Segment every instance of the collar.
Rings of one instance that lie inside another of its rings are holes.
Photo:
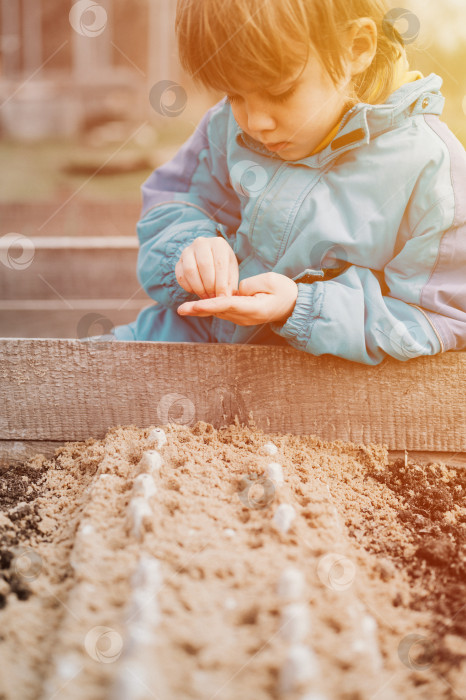
[[[409,65],[405,51],[403,52],[396,64],[395,74],[393,79],[391,93],[392,93],[404,84],[420,79],[424,79],[424,75],[419,71],[409,71]],[[341,126],[341,120],[339,120],[327,135],[317,146],[314,150],[311,155],[314,155],[318,153],[328,146],[333,140],[339,131]],[[369,105],[371,102],[369,98]]]
[[[297,161],[282,161],[307,165],[311,167],[320,168],[331,160],[347,151],[369,142],[377,134],[394,127],[408,117],[418,114],[431,114],[440,115],[444,107],[445,99],[439,91],[444,81],[439,75],[432,73],[426,77],[415,79],[409,82],[405,82],[389,96],[383,104],[359,103],[346,112],[341,120],[324,140],[325,146],[320,150],[316,149],[313,154]],[[257,141],[247,134],[239,127],[231,112],[231,117],[236,125],[234,137],[239,145],[245,145],[252,150],[275,159],[278,157]],[[410,73],[418,74],[418,70]]]

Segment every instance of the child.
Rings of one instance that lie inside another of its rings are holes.
[[[143,209],[137,228],[139,238],[138,277],[147,294],[159,303],[143,308],[135,322],[112,330],[118,340],[288,344],[313,355],[330,354],[365,364],[378,365],[387,355],[402,360],[466,347],[466,151],[440,118],[444,104],[441,76],[409,70],[402,38],[388,20],[386,1],[382,0],[177,0],[176,32],[181,63],[198,82],[227,93],[202,119],[197,129],[171,161],[155,170],[142,187]]]

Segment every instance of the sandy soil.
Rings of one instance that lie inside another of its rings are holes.
[[[322,441],[312,436],[274,435],[235,424],[218,430],[200,421],[191,427],[173,423],[164,427],[167,443],[148,438],[153,427],[116,426],[102,439],[64,445],[48,460],[39,454],[20,467],[3,470],[0,495],[0,700],[136,700],[334,700],[466,698],[466,473],[441,464],[422,466],[400,460],[390,464],[384,446]],[[268,443],[276,445],[278,453],[268,455]]]

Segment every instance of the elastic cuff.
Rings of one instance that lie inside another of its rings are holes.
[[[420,311],[427,320],[432,328],[439,342],[440,348],[439,352],[445,352],[455,347],[455,339],[453,334],[447,325],[445,329],[446,343],[445,343],[434,321],[435,316],[439,316],[437,314],[433,314],[416,305],[412,304],[416,308]],[[439,322],[442,319],[438,318]]]
[[[288,340],[292,339],[303,346],[303,350],[308,343],[312,326],[311,322],[314,316],[319,315],[315,313],[315,288],[314,284],[298,283],[298,294],[295,306],[293,312],[284,324],[270,323],[271,330]]]

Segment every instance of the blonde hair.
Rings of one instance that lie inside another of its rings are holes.
[[[237,89],[245,79],[266,88],[287,79],[307,62],[311,45],[315,49],[335,85],[342,79],[345,48],[340,35],[358,18],[369,17],[377,24],[377,50],[369,67],[363,72],[354,76],[348,97],[349,106],[360,102],[383,103],[389,95],[395,75],[397,61],[405,52],[402,38],[395,28],[384,19],[389,9],[386,0],[177,0],[175,28],[181,65],[194,80],[208,88],[225,92]]]

